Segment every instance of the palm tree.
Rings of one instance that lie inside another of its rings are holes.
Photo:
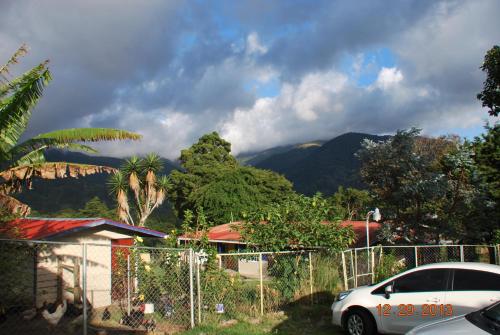
[[[115,172],[110,178],[109,185],[111,192],[116,198],[118,215],[120,219],[132,225],[144,226],[146,221],[150,214],[164,202],[168,185],[168,179],[165,175],[157,176],[163,167],[160,157],[155,154],[150,154],[143,158],[132,157],[126,161],[120,170]],[[133,196],[133,210],[129,205],[129,195]]]
[[[43,62],[20,76],[12,79],[9,70],[11,66],[17,63],[19,58],[27,53],[27,48],[24,44],[15,53],[6,64],[0,67],[0,207],[5,208],[10,212],[20,215],[29,215],[30,207],[13,198],[10,194],[21,191],[23,186],[32,187],[32,179],[36,177],[44,179],[51,179],[84,176],[103,172],[110,173],[116,170],[112,168],[103,166],[79,164],[64,162],[47,162],[44,155],[44,151],[50,148],[76,150],[93,153],[98,152],[90,146],[81,143],[85,142],[91,142],[128,139],[137,140],[142,137],[137,134],[123,130],[103,128],[79,128],[59,130],[41,134],[20,143],[20,138],[28,124],[33,108],[41,97],[44,87],[51,81],[51,74],[48,68],[48,61]]]

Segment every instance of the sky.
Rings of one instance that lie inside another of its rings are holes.
[[[391,134],[400,128],[419,127],[425,135],[456,134],[470,138],[481,133],[489,117],[476,97],[486,76],[480,69],[485,52],[500,41],[500,0],[377,0],[355,1],[289,0],[279,1],[257,0],[242,1],[122,0],[1,0],[0,5],[0,63],[4,63],[23,42],[29,46],[30,52],[11,72],[18,74],[49,58],[53,79],[33,113],[26,136],[62,128],[83,127],[108,127],[126,129],[143,134],[143,140],[136,142],[113,142],[98,145],[101,154],[119,157],[156,152],[172,160],[205,133],[216,131],[232,144],[233,153],[263,150],[271,147],[320,139],[327,140],[347,132],[362,132],[374,134]]]

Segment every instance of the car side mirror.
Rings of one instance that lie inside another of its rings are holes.
[[[393,292],[393,286],[392,284],[385,287],[385,298],[388,299],[390,298],[390,294],[394,293]]]

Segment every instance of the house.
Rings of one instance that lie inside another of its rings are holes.
[[[164,238],[166,234],[146,228],[138,227],[102,218],[20,218],[9,222],[5,226],[0,232],[11,239],[47,241],[47,243],[32,243],[33,250],[31,259],[23,260],[32,273],[32,286],[34,303],[38,308],[45,302],[52,302],[58,299],[65,298],[70,301],[79,300],[83,284],[82,263],[84,248],[82,243],[86,243],[87,277],[93,280],[87,280],[87,297],[94,308],[110,305],[113,292],[112,277],[113,263],[121,246],[132,246],[134,236]]]
[[[242,226],[242,222],[233,222],[231,223],[223,224],[210,228],[207,234],[208,240],[212,245],[216,247],[219,253],[226,253],[240,250],[246,248],[247,244],[243,239],[238,230],[238,226]],[[352,247],[362,247],[366,246],[366,221],[350,221],[346,220],[341,222],[341,226],[351,226],[354,231],[356,240]],[[377,243],[377,233],[381,226],[380,223],[374,222],[370,222],[369,227],[370,245]],[[191,235],[185,235],[178,237],[178,243],[181,245],[186,243],[187,241],[200,239],[201,234]]]

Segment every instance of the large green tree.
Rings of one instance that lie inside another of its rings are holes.
[[[20,76],[14,78],[10,73],[10,67],[18,62],[19,58],[27,53],[27,46],[22,46],[0,69],[0,206],[7,208],[12,212],[21,215],[28,215],[31,208],[12,197],[13,193],[21,191],[23,186],[31,188],[33,178],[51,179],[83,176],[96,173],[111,172],[112,168],[101,166],[78,164],[73,164],[66,162],[45,162],[44,151],[50,148],[55,148],[81,151],[95,153],[96,150],[81,143],[108,140],[116,140],[129,139],[136,140],[141,137],[137,134],[121,130],[104,128],[82,128],[58,130],[41,134],[23,141],[19,141],[28,124],[33,109],[41,97],[44,89],[51,79],[51,74],[48,68],[48,61],[43,62]]]
[[[483,91],[478,94],[477,98],[482,101],[482,106],[489,108],[488,113],[493,116],[498,116],[500,112],[500,46],[495,45],[486,53],[483,64],[480,68],[485,72],[487,76],[484,82]]]
[[[484,224],[491,225],[491,221],[484,221],[481,226],[474,218],[479,209],[483,195],[483,187],[477,173],[477,168],[473,159],[474,153],[469,143],[461,143],[456,137],[428,138],[419,136],[419,129],[413,129],[406,131],[398,131],[394,137],[382,143],[365,142],[358,155],[362,163],[361,175],[376,196],[375,203],[381,208],[386,222],[391,224],[392,231],[406,241],[417,242],[448,240],[462,241],[466,240],[487,241],[489,236],[477,234],[478,229],[487,230]]]
[[[209,223],[219,224],[242,218],[243,213],[247,213],[272,202],[280,202],[292,193],[292,184],[282,176],[272,172],[249,167],[240,166],[237,161],[231,154],[231,147],[230,143],[221,138],[215,131],[203,136],[190,148],[182,150],[180,160],[183,171],[176,170],[171,173],[170,178],[172,186],[167,196],[173,204],[178,216],[181,217],[187,209],[195,213],[197,208],[202,207]]]

